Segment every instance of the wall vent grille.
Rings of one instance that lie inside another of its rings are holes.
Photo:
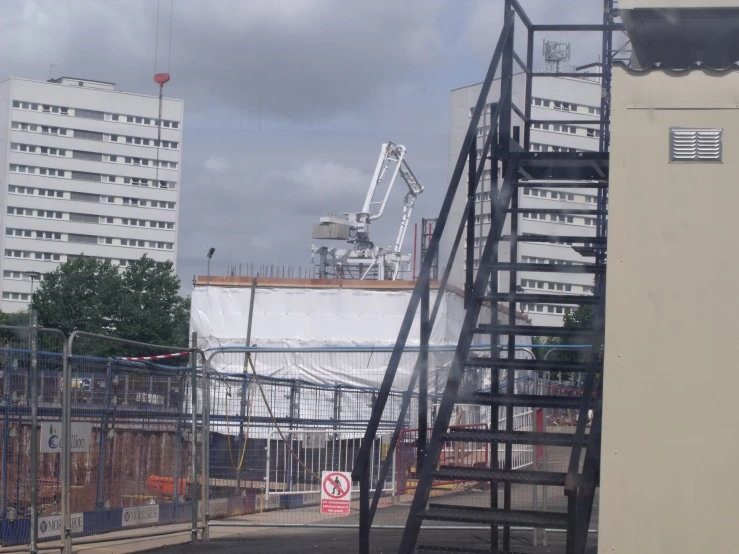
[[[704,129],[670,128],[670,162],[722,162],[722,149],[723,129]]]

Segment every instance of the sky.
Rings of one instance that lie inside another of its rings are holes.
[[[41,80],[65,75],[115,82],[118,90],[157,95],[153,73],[168,71],[171,77],[164,95],[185,100],[177,270],[186,294],[194,274],[205,275],[207,248],[216,247],[210,274],[225,275],[229,266],[311,266],[311,229],[322,214],[360,211],[383,142],[391,141],[407,147],[407,161],[425,189],[415,207],[413,224],[423,217],[436,217],[448,182],[448,138],[450,90],[482,80],[497,40],[503,17],[503,0],[94,0],[4,0],[0,29],[0,78],[17,77]],[[534,22],[601,22],[602,0],[521,0]],[[386,213],[371,229],[377,245],[390,245],[398,231],[404,184],[398,181]],[[600,47],[595,37],[558,32],[547,38],[573,42],[572,65],[597,61]],[[535,46],[535,63],[541,67],[541,36]],[[405,251],[413,251],[413,226],[406,239]]]

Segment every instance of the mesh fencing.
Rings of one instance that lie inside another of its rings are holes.
[[[1,328],[0,333],[0,393],[2,400],[2,418],[0,422],[2,437],[0,452],[1,475],[0,492],[0,541],[3,545],[26,544],[30,542],[31,517],[33,512],[33,482],[32,453],[34,449],[37,456],[36,473],[36,514],[39,519],[39,528],[45,528],[57,523],[62,494],[60,459],[43,446],[49,441],[44,432],[45,425],[61,420],[61,384],[64,344],[63,335],[53,330],[38,330],[35,344],[31,343],[31,328]],[[35,407],[38,424],[35,445],[32,430],[32,411]],[[36,378],[33,384],[33,358],[36,362]]]
[[[358,483],[350,483],[349,512],[338,514],[321,512],[322,483],[328,472],[351,473],[380,384],[368,369],[376,362],[386,364],[390,352],[377,349],[227,349],[211,352],[209,367],[209,489],[210,520],[235,516],[245,525],[267,526],[298,525],[358,526]],[[370,467],[370,491],[377,489],[382,462],[392,464],[372,526],[403,527],[415,487],[418,444],[418,396],[412,392],[396,450],[389,453],[390,437],[401,413],[403,399],[418,353],[409,348],[399,363],[408,370],[398,372],[372,451]],[[486,443],[447,443],[439,467],[454,465],[466,468],[504,467],[505,445],[497,445],[497,455]],[[449,479],[435,481],[432,493],[434,501],[484,507],[491,506],[490,482],[467,479]],[[511,456],[513,469],[565,471],[570,449],[532,447],[528,445],[511,445]],[[512,508],[532,510],[567,508],[560,489],[514,485],[510,493]],[[459,405],[452,425],[474,429],[506,428],[507,410],[476,405]],[[453,353],[448,349],[432,350],[429,357],[429,427],[433,424]],[[512,412],[514,431],[532,431],[560,425],[563,432],[568,430],[561,411],[516,407]],[[551,383],[530,371],[515,371],[513,384],[518,394],[578,394],[578,389]],[[465,386],[470,390],[489,391],[495,386],[504,391],[509,375],[502,369],[494,386],[489,370],[467,373]],[[341,385],[315,382],[322,376],[344,381]],[[533,357],[531,350],[521,349],[516,356]],[[489,355],[489,348],[477,347],[479,356]],[[502,487],[497,493],[502,507],[505,493]]]
[[[97,337],[78,336],[67,358],[69,378],[65,380],[65,340],[58,331],[40,329],[34,350],[29,329],[0,330],[1,467],[0,512],[0,542],[4,545],[29,544],[32,524],[32,453],[35,445],[37,456],[37,542],[55,540],[61,536],[65,476],[62,459],[64,402],[68,396],[70,412],[69,522],[72,538],[192,521],[194,511],[197,522],[236,516],[249,525],[358,525],[358,486],[351,483],[347,513],[321,513],[325,475],[351,473],[380,384],[371,368],[387,363],[389,352],[382,349],[354,350],[217,351],[211,354],[208,373],[203,371],[205,356],[196,358],[194,390],[191,354],[160,359],[129,359],[161,354],[161,347]],[[391,464],[374,525],[403,527],[415,487],[418,440],[418,396],[405,392],[419,352],[408,349],[400,363],[407,371],[398,373],[373,446],[370,467],[372,492],[378,487],[381,464]],[[433,484],[433,501],[489,507],[493,493],[488,482],[446,478]],[[445,446],[440,468],[447,463],[466,468],[502,467],[505,445],[494,451],[482,443],[449,444]],[[570,432],[578,411],[514,409],[513,429]],[[513,466],[522,470],[565,471],[570,449],[512,446]],[[566,510],[565,498],[556,489],[515,484],[511,493],[513,508]],[[441,348],[430,355],[428,425],[432,426],[453,352]],[[582,391],[528,372],[515,372],[515,388],[518,393],[578,396]],[[492,429],[494,411],[484,405],[459,407],[452,424],[477,429]],[[484,391],[506,386],[507,374],[502,370],[495,385],[489,374],[468,372],[465,386]],[[388,446],[406,396],[408,400],[398,447],[391,453]],[[31,408],[37,402],[37,441],[32,443]],[[497,408],[496,428],[506,427],[506,410]],[[34,398],[32,381],[34,352],[37,366]],[[200,499],[209,498],[205,511]],[[193,392],[197,403],[193,419]],[[502,506],[504,491],[497,492]]]
[[[192,521],[193,503],[197,502],[201,473],[202,435],[195,410],[196,431],[193,435],[191,353],[154,345],[138,344],[107,338],[82,335],[75,338],[69,357],[71,421],[71,460],[69,480],[69,509],[72,521],[81,522],[75,535],[90,535],[137,528]],[[102,353],[107,357],[83,355],[87,352]],[[163,358],[163,352],[176,355]]]

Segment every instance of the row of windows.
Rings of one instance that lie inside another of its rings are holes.
[[[555,110],[564,111],[575,113],[581,113],[591,115],[600,116],[601,111],[600,107],[580,105],[568,102],[532,97],[532,105],[540,107],[550,108]]]
[[[568,260],[557,259],[543,258],[534,257],[526,256],[522,256],[522,263],[539,264],[565,265],[580,265],[579,263]]]
[[[22,280],[31,280],[31,279],[28,273],[17,271],[10,271],[6,270],[3,272],[3,276],[5,279]],[[34,280],[43,280],[44,275],[40,273],[40,279],[34,274]]]
[[[143,207],[160,209],[175,210],[175,202],[126,197],[109,196],[96,194],[46,189],[38,189],[31,187],[23,187],[9,184],[8,189],[9,193],[14,194],[35,195],[58,198],[75,201],[113,204],[136,207]]]
[[[20,229],[6,228],[6,235],[27,238],[33,238],[43,240],[51,240],[62,241],[62,233],[46,231],[36,231],[24,229]]]
[[[532,97],[532,105],[534,106],[548,108],[560,111],[564,111],[574,113],[581,113],[600,117],[601,111],[600,107],[589,106],[585,105],[579,105],[574,103],[555,100]],[[488,114],[492,113],[492,103],[488,103],[485,107],[484,113]],[[468,112],[470,117],[471,117],[474,111],[474,107],[470,107]]]
[[[600,130],[581,126],[563,124],[541,123],[533,123],[531,128],[535,129],[562,133],[585,136],[592,138],[598,138],[600,135]]]
[[[47,218],[75,222],[100,224],[123,225],[147,228],[173,230],[174,226],[174,222],[157,221],[138,219],[113,217],[109,216],[100,216],[95,214],[75,213],[69,213],[47,210],[38,210],[8,206],[7,211],[9,215],[32,217]]]
[[[525,219],[537,220],[578,225],[595,226],[597,223],[596,218],[582,217],[577,217],[568,215],[537,213],[523,213],[522,216]]]
[[[63,219],[63,215],[62,212],[58,212],[46,210],[36,210],[28,208],[21,208],[8,206],[7,211],[8,215],[14,215],[34,217],[38,217],[56,219]]]
[[[47,197],[60,198],[65,198],[65,194],[64,191],[48,189],[44,189],[31,187],[24,187],[12,185],[8,185],[8,189],[9,193],[16,194],[35,195]]]
[[[530,151],[551,152],[579,152],[584,151],[579,149],[554,145],[543,144],[539,143],[530,143]]]
[[[5,249],[5,258],[17,258],[32,259],[44,261],[61,261],[61,254],[53,253],[37,252],[18,250],[13,250]]]
[[[521,286],[525,288],[531,288],[567,292],[572,292],[572,284],[561,283],[555,282],[541,281],[522,279],[521,282]]]
[[[116,114],[92,110],[59,106],[14,100],[13,107],[19,109],[77,117],[110,121],[114,121],[153,126],[157,126],[159,122],[157,118],[150,118],[130,115]],[[179,122],[170,120],[161,120],[161,126],[166,128],[179,129]]]
[[[54,148],[50,147],[16,143],[11,143],[11,150],[28,153],[64,157],[89,161],[93,161],[115,163],[148,167],[157,167],[157,160],[137,157],[112,155],[94,152]],[[158,164],[160,168],[169,169],[177,169],[177,162],[158,160]]]
[[[158,180],[160,181],[120,176],[108,175],[86,172],[64,170],[15,164],[10,164],[10,172],[17,173],[30,174],[55,177],[92,182],[103,182],[115,184],[128,184],[138,186],[152,186],[156,188],[167,189],[176,189],[176,182]]]
[[[80,258],[81,255],[40,253],[34,252],[14,250],[5,250],[5,256],[9,258],[19,258],[32,259],[44,261],[58,262],[71,261]],[[113,265],[121,267],[126,267],[136,260],[130,259],[123,259],[100,257],[92,257],[103,262],[107,261]],[[14,272],[4,271],[4,277],[11,279],[28,279],[27,274],[19,272]]]
[[[534,312],[540,313],[559,314],[565,314],[569,312],[571,308],[558,305],[529,304],[528,304],[522,304],[522,311],[529,313]]]
[[[29,123],[13,121],[12,128],[15,130],[70,137],[79,139],[131,144],[149,147],[156,147],[160,144],[158,140],[154,139],[132,136],[111,134],[85,130],[40,125]],[[175,141],[171,141],[161,140],[161,148],[176,150],[179,148],[179,143]]]
[[[30,299],[30,294],[28,293],[2,292],[2,296],[3,300],[20,301],[28,302]]]
[[[158,249],[167,250],[172,250],[174,246],[172,242],[154,241],[147,241],[141,240],[89,235],[71,234],[64,234],[56,232],[22,229],[6,228],[6,235],[9,236],[42,240],[62,241],[75,243],[108,245]]]
[[[539,188],[524,187],[523,194],[527,196],[574,202],[597,204],[598,198],[594,195],[575,194],[571,193],[552,190]]]

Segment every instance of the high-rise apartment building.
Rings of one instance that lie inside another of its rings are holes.
[[[45,274],[67,260],[83,255],[108,260],[121,268],[145,254],[156,261],[176,261],[180,183],[183,104],[182,100],[164,99],[160,122],[158,97],[117,91],[113,83],[63,77],[45,82],[13,78],[0,82],[0,196],[2,219],[2,311],[18,311],[27,309],[33,283],[28,274]]]
[[[530,143],[531,151],[597,151],[599,147],[599,125],[601,98],[601,86],[598,80],[583,73],[583,78],[557,77],[538,78],[533,80],[531,115],[533,120],[593,120],[593,125],[548,124],[532,125]],[[520,233],[528,234],[583,236],[595,236],[596,217],[537,213],[517,215]],[[539,292],[569,294],[587,294],[593,292],[593,276],[585,274],[517,272],[518,285],[526,292]],[[577,189],[549,189],[539,187],[520,190],[519,207],[524,208],[562,208],[595,209],[597,200],[591,189],[584,193]],[[470,116],[479,96],[481,84],[475,84],[451,91],[450,171],[454,166],[468,128]],[[593,261],[577,253],[570,245],[546,243],[519,243],[518,262],[529,263],[573,264]],[[475,242],[474,263],[477,268],[491,223],[491,169],[488,161],[476,194],[475,215]],[[521,306],[535,325],[560,326],[567,306],[531,303]],[[455,286],[464,287],[466,255],[464,240],[453,263],[450,280]],[[467,200],[467,188],[460,185],[450,215],[450,226],[457,228]],[[478,132],[478,156],[489,128],[493,106],[498,99],[492,93]],[[523,111],[525,99],[525,74],[516,74],[513,85],[513,103]],[[441,261],[448,261],[455,233],[446,233],[446,241],[441,244]],[[495,95],[499,94],[501,86],[493,84],[492,90]],[[500,252],[501,260],[507,259],[509,252]],[[500,282],[501,290],[507,290],[508,284]],[[520,119],[514,126],[522,126]]]

